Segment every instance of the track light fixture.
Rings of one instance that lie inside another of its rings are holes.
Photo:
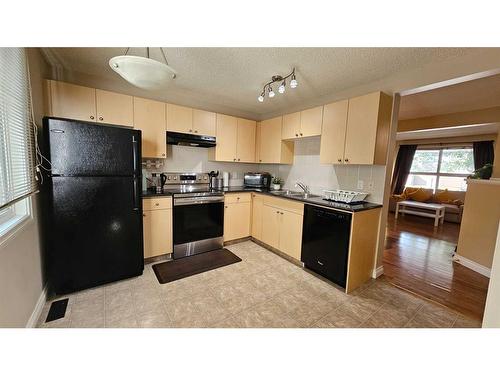
[[[283,77],[279,75],[272,76],[271,80],[264,85],[261,93],[257,100],[262,103],[264,101],[266,94],[267,89],[267,96],[272,99],[275,95],[275,92],[273,90],[272,85],[277,82],[282,82],[278,88],[278,92],[282,95],[285,91],[286,87],[286,79],[291,78],[289,85],[289,87],[293,89],[297,87],[298,83],[296,79],[295,68],[293,68],[292,72],[287,75]]]

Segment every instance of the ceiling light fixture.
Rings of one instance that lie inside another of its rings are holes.
[[[169,66],[163,49],[159,47],[165,63],[155,60],[150,58],[149,47],[146,47],[146,57],[127,55],[130,47],[125,50],[125,55],[115,56],[109,60],[110,67],[124,79],[133,85],[140,88],[148,90],[158,90],[167,86],[172,80],[176,78],[176,71]]]
[[[286,88],[286,80],[291,77],[290,84],[290,88],[295,89],[298,85],[298,81],[297,83],[295,72],[295,68],[293,68],[292,72],[284,77],[278,75],[272,76],[271,81],[267,82],[263,87],[262,92],[257,99],[259,102],[263,102],[265,98],[267,89],[267,94],[269,98],[273,98],[275,96],[275,92],[273,91],[272,84],[281,81],[279,88],[278,86],[278,91],[281,95],[285,92]]]

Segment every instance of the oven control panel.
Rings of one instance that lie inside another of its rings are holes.
[[[209,184],[209,177],[208,173],[163,173],[166,177],[165,184],[198,184],[196,183],[205,184]]]

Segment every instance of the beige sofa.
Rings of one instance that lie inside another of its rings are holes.
[[[458,191],[447,191],[452,197],[453,200],[461,201],[463,203],[459,205],[455,204],[437,202],[434,200],[435,194],[433,194],[431,199],[425,202],[432,203],[437,203],[441,204],[445,206],[445,216],[444,220],[449,222],[460,223],[462,218],[463,210],[463,204],[465,197],[466,192]],[[391,212],[395,212],[396,206],[398,199],[397,197],[391,196],[389,204],[389,209]],[[437,190],[436,194],[438,194],[444,190]],[[422,189],[427,191],[432,192],[432,189]],[[411,200],[411,196],[410,198],[406,200]],[[406,190],[410,188],[406,188]]]

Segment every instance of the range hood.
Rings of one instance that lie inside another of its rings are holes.
[[[193,134],[189,134],[174,132],[167,132],[167,144],[185,146],[197,147],[208,148],[216,146],[216,138],[211,136],[197,135]]]

